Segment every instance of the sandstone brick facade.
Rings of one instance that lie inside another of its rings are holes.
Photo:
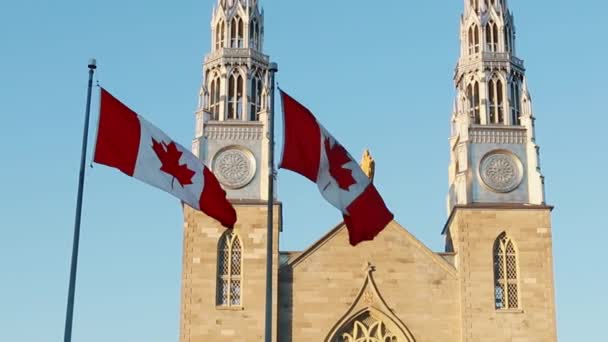
[[[553,276],[551,207],[546,206],[531,97],[526,80],[524,63],[515,52],[515,21],[506,1],[465,1],[460,23],[460,54],[454,78],[457,93],[451,119],[449,182],[447,209],[450,216],[445,227],[446,253],[432,252],[394,220],[375,240],[350,247],[345,226],[340,224],[303,252],[280,252],[281,204],[275,205],[273,265],[273,341],[288,342],[373,342],[553,342],[557,341]],[[200,90],[193,151],[214,170],[236,208],[239,220],[233,231],[227,231],[204,214],[185,208],[181,325],[180,342],[235,341],[264,341],[267,217],[268,182],[272,180],[268,122],[272,89],[270,57],[263,52],[264,16],[256,0],[218,0],[211,21],[212,50],[204,60],[204,80]],[[237,253],[223,247],[226,234],[239,240]],[[372,157],[367,155],[367,175],[373,176]],[[233,280],[233,263],[238,266]]]
[[[242,244],[242,305],[231,307],[222,307],[217,304],[218,278],[218,245],[220,238],[227,230],[205,214],[185,207],[183,267],[181,306],[181,342],[234,341],[262,341],[264,332],[266,273],[267,209],[266,204],[253,204],[235,204],[238,220],[233,232],[240,237]],[[277,204],[274,211],[275,240],[274,265],[278,265],[278,238],[281,214],[281,206]],[[276,267],[273,277],[276,285],[277,273]],[[274,301],[276,307],[276,290]]]
[[[392,222],[375,240],[353,247],[349,245],[346,227],[340,224],[303,253],[282,253],[280,265],[278,248],[275,244],[274,323],[275,341],[343,341],[342,335],[361,316],[367,312],[383,324],[398,341],[521,342],[556,342],[556,334],[551,242],[550,207],[511,206],[507,208],[457,207],[445,228],[449,255],[432,252],[396,222]],[[186,209],[183,276],[181,342],[224,341],[263,341],[264,323],[266,206],[259,204],[238,204],[239,222],[234,230],[243,240],[243,270],[242,305],[235,308],[223,308],[217,305],[218,242],[225,230],[203,214]],[[493,249],[496,238],[505,232],[516,244],[520,306],[516,309],[500,310],[495,308]],[[275,221],[275,241],[279,240],[280,214]]]
[[[448,237],[452,241],[460,278],[460,292],[462,312],[462,341],[532,342],[557,341],[556,332],[552,251],[552,235],[550,217],[551,207],[513,207],[507,208],[456,208],[448,226]],[[511,310],[496,310],[494,303],[494,277],[492,259],[492,248],[496,238],[504,232],[513,240],[517,249],[519,297],[519,308]]]

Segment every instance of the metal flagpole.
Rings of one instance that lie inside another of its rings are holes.
[[[270,63],[269,67],[271,88],[270,95],[269,126],[269,164],[268,187],[267,244],[267,250],[266,281],[265,336],[265,342],[272,342],[272,300],[273,292],[272,288],[273,274],[273,218],[274,196],[274,178],[275,174],[274,163],[274,112],[275,74],[278,70],[278,65],[275,63]]]
[[[80,228],[85,171],[85,165],[87,146],[89,123],[92,87],[93,83],[93,77],[96,66],[96,59],[91,59],[88,65],[89,71],[89,75],[86,106],[84,127],[79,178],[77,200],[75,219],[73,245],[68,296],[67,302],[66,317],[64,335],[64,342],[71,342],[75,291],[75,286],[77,266],[80,234]]]

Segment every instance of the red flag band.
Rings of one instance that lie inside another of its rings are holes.
[[[193,208],[199,210],[216,219],[224,226],[228,228],[233,228],[237,218],[235,210],[226,198],[226,194],[213,174],[198,158],[187,149],[176,143],[163,132],[134,112],[105,90],[101,88],[100,115],[97,140],[94,158],[94,162],[117,168],[126,174],[165,191],[175,196]]]
[[[309,110],[281,90],[284,119],[284,139],[283,156],[279,167],[294,171],[315,182],[324,198],[343,213],[344,221],[348,229],[350,242],[353,246],[363,241],[371,240],[391,222],[394,216],[387,208],[383,200],[368,177],[364,174],[360,167],[339,142],[320,124]]]

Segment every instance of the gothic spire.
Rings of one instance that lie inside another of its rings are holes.
[[[514,20],[505,0],[464,0],[464,10],[461,20],[461,51],[454,79],[457,92],[455,112],[452,117],[452,152],[450,170],[450,194],[448,200],[448,211],[456,205],[478,203],[507,202],[544,204],[543,178],[538,167],[538,150],[535,142],[534,121],[528,88],[525,79],[524,61],[516,57]],[[499,170],[500,166],[508,169]]]
[[[226,188],[229,198],[250,199],[263,199],[267,194],[265,183],[268,178],[267,145],[264,141],[268,129],[267,124],[269,105],[269,57],[263,54],[264,17],[258,6],[258,0],[218,0],[211,21],[211,50],[204,59],[203,68],[203,79],[200,89],[198,107],[196,113],[196,135],[193,145],[193,150],[207,165],[211,165],[218,178]]]

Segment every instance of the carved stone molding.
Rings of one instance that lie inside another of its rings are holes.
[[[225,48],[212,52],[205,57],[204,64],[206,69],[211,69],[229,64],[230,65],[238,64],[255,66],[256,67],[266,69],[270,61],[269,57],[253,49],[233,48]]]
[[[510,125],[509,128],[505,128],[486,126],[476,126],[470,128],[469,135],[472,143],[483,144],[525,144],[527,140],[526,130],[523,128],[514,128]]]
[[[513,191],[521,184],[523,176],[523,171],[521,161],[514,155],[506,151],[499,150],[488,153],[481,161],[479,169],[480,177],[485,185],[492,191],[502,193],[507,193]]]
[[[361,290],[348,310],[334,326],[324,341],[329,342],[413,342],[415,340],[410,332],[407,328],[399,319],[383,298],[373,278],[373,272],[375,272],[375,266],[369,262],[364,269],[366,276]]]
[[[209,139],[218,140],[239,140],[254,141],[261,140],[263,136],[263,129],[262,125],[233,126],[219,125],[215,126],[211,124],[207,124],[204,130],[204,136]]]
[[[239,189],[250,183],[254,176],[256,171],[256,163],[253,154],[247,149],[235,146],[231,146],[221,150],[213,157],[212,168],[219,181],[224,185],[232,189]]]

